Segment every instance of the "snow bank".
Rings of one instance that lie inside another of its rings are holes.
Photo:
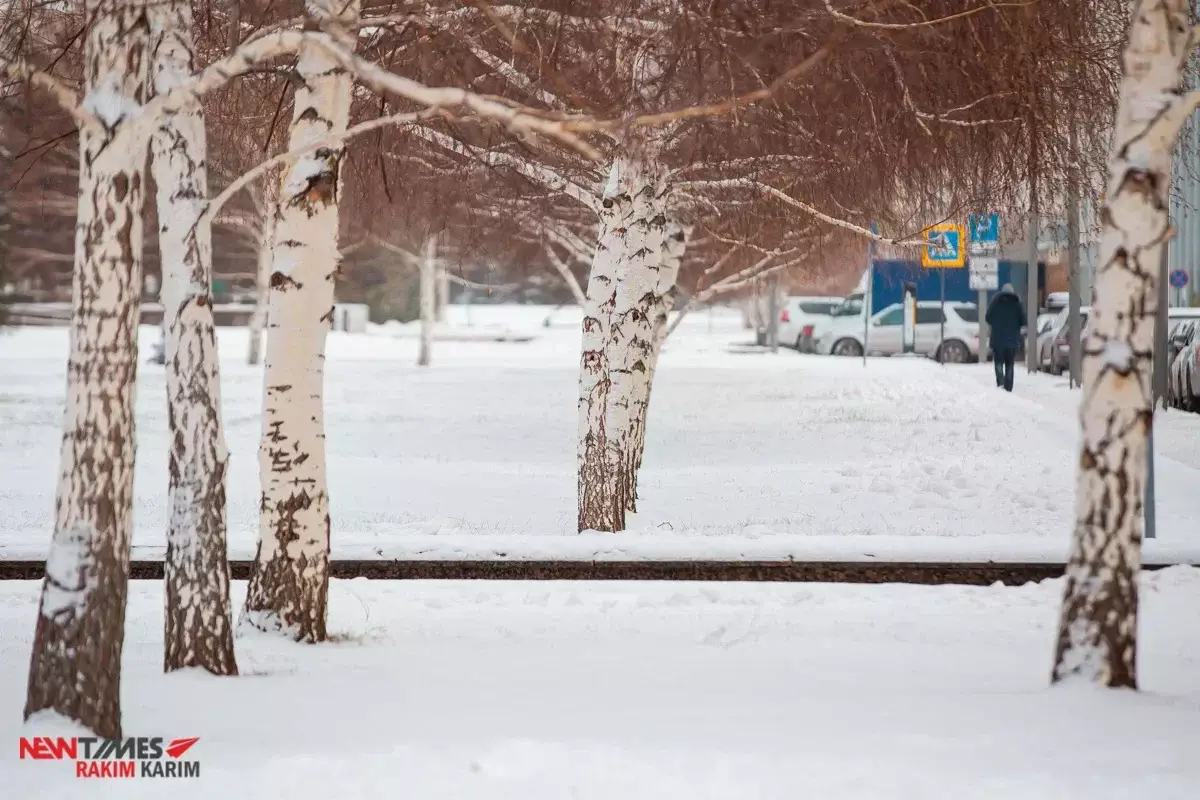
[[[161,671],[161,583],[131,582],[123,681],[123,721],[127,735],[200,738],[187,756],[201,761],[198,780],[105,782],[75,779],[69,763],[16,760],[15,738],[57,733],[61,728],[19,722],[38,589],[36,582],[0,584],[0,732],[11,745],[0,752],[6,797],[190,797],[415,798],[654,798],[1011,798],[1015,800],[1101,800],[1132,797],[1192,800],[1200,777],[1194,746],[1200,723],[1200,570],[1174,568],[1143,578],[1142,693],[1046,689],[1061,581],[1007,588],[676,583],[648,584],[333,581],[331,588],[331,644],[305,647],[258,634],[237,639],[241,678],[214,678],[192,670],[165,676]],[[234,584],[238,604],[245,585]]]

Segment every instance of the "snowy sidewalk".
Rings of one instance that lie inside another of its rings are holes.
[[[924,359],[843,359],[738,350],[749,335],[720,315],[710,334],[706,317],[690,320],[668,344],[653,395],[639,513],[627,535],[575,535],[576,384],[579,334],[574,326],[539,327],[546,311],[496,308],[491,321],[520,310],[539,338],[525,344],[443,343],[428,370],[415,368],[415,342],[383,336],[332,335],[327,368],[329,470],[335,558],[636,560],[641,559],[1060,561],[1066,552],[1073,515],[1077,431],[1073,403],[1024,395],[1035,383],[1019,376],[1015,397],[987,385],[985,367],[941,367]],[[65,330],[23,328],[0,337],[0,559],[43,559],[52,521],[66,350]],[[228,495],[231,557],[251,558],[257,537],[260,371],[243,365],[244,331],[221,328],[223,406],[231,457]],[[1159,540],[1147,545],[1147,559],[1165,561],[1200,559],[1200,492],[1200,416],[1171,414],[1162,422],[1159,466]],[[161,550],[166,522],[166,415],[162,368],[142,366],[139,377],[135,557],[154,558]],[[159,334],[143,330],[145,345]]]
[[[1200,724],[1200,569],[1173,568],[1143,577],[1140,666],[1144,693],[1049,690],[1047,686],[1061,581],[1011,588],[708,584],[505,583],[333,581],[330,598],[332,643],[307,647],[256,635],[236,640],[242,677],[217,679],[198,673],[161,675],[162,584],[138,581],[131,585],[122,691],[126,734],[200,738],[188,755],[202,764],[199,780],[109,782],[76,780],[70,763],[17,760],[16,738],[53,732],[44,723],[19,723],[38,593],[36,581],[0,583],[0,691],[0,769],[8,798],[374,798],[654,799],[732,798],[1101,800],[1130,797],[1193,800],[1200,773],[1194,749]]]

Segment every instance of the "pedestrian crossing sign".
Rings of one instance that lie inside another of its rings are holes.
[[[932,226],[924,231],[924,237],[926,244],[922,246],[922,266],[926,268],[961,268],[965,266],[965,234],[963,226],[947,223]]]

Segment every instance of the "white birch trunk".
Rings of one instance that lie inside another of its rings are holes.
[[[133,498],[135,381],[142,268],[145,137],[130,129],[148,94],[149,31],[144,3],[139,0],[88,2],[85,12],[91,22],[84,56],[85,106],[105,124],[80,130],[80,191],[76,232],[70,350],[54,531],[46,566],[29,672],[25,716],[50,708],[108,738],[121,736],[120,685]]]
[[[686,246],[686,239],[683,227],[669,219],[662,247],[662,262],[651,305],[652,346],[644,374],[638,372],[632,406],[631,452],[629,456],[631,488],[626,497],[628,511],[636,512],[638,476],[643,460],[647,414],[658,361],[662,346],[666,338],[669,313],[674,303],[675,287]]]
[[[616,300],[618,262],[626,257],[630,224],[634,205],[631,197],[619,189],[616,180],[610,180],[600,211],[600,231],[588,283],[582,326],[582,348],[579,384],[577,478],[578,530],[614,531],[616,506],[613,466],[610,462],[606,428],[606,418],[610,385],[608,354],[612,315]]]
[[[437,300],[436,321],[443,324],[446,320],[447,308],[449,302],[450,290],[450,286],[449,275],[444,264],[437,267]]]
[[[235,674],[226,537],[226,476],[228,455],[221,422],[219,372],[210,287],[212,259],[211,226],[203,214],[208,202],[205,123],[199,102],[192,102],[165,116],[151,138],[153,172],[156,185],[162,274],[168,415],[171,444],[168,468],[170,513],[165,564],[165,670],[199,666],[217,675]],[[164,94],[187,80],[194,70],[191,0],[160,0],[149,7],[154,45],[152,68],[155,92]]]
[[[648,389],[648,374],[653,351],[654,327],[658,301],[657,290],[662,269],[667,220],[665,215],[666,193],[661,171],[651,158],[628,163],[627,172],[634,209],[627,238],[628,254],[618,268],[618,283],[609,344],[609,366],[612,379],[606,420],[618,509],[615,515],[616,530],[626,529],[625,512],[634,508],[635,479],[634,475],[636,430],[639,405]]]
[[[271,278],[265,372],[264,423],[259,459],[262,493],[259,543],[242,622],[265,631],[281,631],[297,640],[314,642],[326,640],[330,519],[327,489],[323,397],[324,349],[333,314],[335,277],[338,266],[338,203],[344,147],[319,148],[294,162],[283,177]],[[305,85],[296,92],[289,151],[347,130],[352,77],[321,48],[309,46],[302,50],[296,69]],[[359,2],[337,3],[337,19],[351,29],[335,34],[342,45],[353,50]],[[310,14],[332,17],[325,4],[309,2]]]
[[[1136,687],[1137,580],[1141,555],[1143,495],[1147,469],[1147,438],[1153,419],[1152,387],[1155,317],[1161,253],[1172,233],[1167,215],[1173,147],[1180,127],[1195,106],[1195,96],[1181,97],[1181,83],[1189,53],[1190,14],[1188,0],[1137,0],[1133,5],[1109,169],[1106,202],[1101,211],[1102,242],[1095,303],[1089,322],[1083,356],[1082,447],[1077,487],[1076,521],[1068,564],[1053,674],[1054,682],[1075,679],[1108,686]]]
[[[270,296],[270,280],[274,255],[276,223],[278,211],[277,188],[271,187],[263,191],[263,198],[256,268],[255,306],[249,322],[249,341],[247,359],[248,365],[258,365],[261,360],[263,335],[266,329]]]
[[[584,318],[583,357],[581,367],[579,434],[579,530],[624,531],[627,494],[632,490],[627,467],[630,447],[631,413],[636,377],[645,370],[653,336],[650,320],[650,299],[657,284],[666,219],[662,211],[664,196],[660,171],[655,163],[624,157],[615,162],[601,212],[601,231],[589,283]]]
[[[417,366],[429,366],[431,362],[431,355],[433,332],[436,319],[437,267],[436,238],[431,235],[426,240],[419,270],[419,292],[420,336]]]

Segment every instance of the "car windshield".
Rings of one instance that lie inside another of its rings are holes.
[[[832,310],[832,316],[838,317],[843,316],[858,316],[862,313],[863,305],[863,297],[860,295],[855,295],[848,298],[841,304]]]
[[[977,323],[979,319],[978,307],[972,305],[954,306],[954,312],[962,321],[970,323]]]
[[[838,305],[836,301],[806,301],[799,304],[800,310],[807,314],[814,315],[831,315]]]

